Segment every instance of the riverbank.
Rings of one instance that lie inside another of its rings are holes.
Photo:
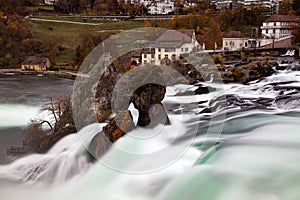
[[[24,135],[24,129],[20,128],[10,128],[6,129],[0,129],[0,165],[6,164],[12,161],[14,158],[7,155],[7,149],[12,146],[21,146],[23,145]]]
[[[77,75],[76,73],[69,71],[23,71],[20,69],[0,69],[0,75],[26,75],[43,76],[49,75],[50,76],[59,78],[70,79],[75,80]]]
[[[40,77],[35,75],[21,74],[15,73],[19,70],[1,70],[0,77],[0,111],[1,109],[0,118],[0,164],[8,163],[9,159],[6,155],[7,148],[13,145],[22,146],[24,137],[23,132],[23,128],[27,127],[32,119],[38,117],[47,117],[45,116],[39,116],[40,111],[43,107],[43,106],[49,102],[51,98],[66,96],[70,96],[72,94],[74,81],[69,79],[64,79],[46,75]],[[13,75],[8,74],[10,73],[14,73]]]

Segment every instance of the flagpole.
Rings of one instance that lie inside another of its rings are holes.
[[[215,41],[214,48],[214,53],[215,55],[216,47],[216,43]]]

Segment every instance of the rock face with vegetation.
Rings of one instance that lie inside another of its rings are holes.
[[[89,154],[94,159],[100,158],[109,148],[117,140],[135,127],[130,111],[128,110],[129,104],[133,103],[134,107],[138,110],[139,114],[137,125],[140,126],[145,126],[149,125],[154,126],[160,123],[168,123],[168,120],[166,112],[163,107],[161,102],[163,99],[166,91],[166,87],[159,84],[149,83],[137,88],[131,95],[127,90],[127,87],[118,88],[120,93],[115,100],[118,101],[115,112],[115,117],[111,118],[101,132],[96,135],[92,140],[89,146]],[[108,115],[113,113],[111,105],[113,89],[116,87],[115,80],[116,68],[113,68],[105,73],[106,75],[101,78],[97,87],[97,95],[95,95],[103,101],[98,101],[99,108],[96,112],[98,116],[98,120],[109,119]],[[125,83],[130,84],[131,78]],[[125,102],[127,98],[129,101]]]
[[[107,124],[100,133],[93,138],[89,148],[89,154],[94,158],[99,158],[107,151],[112,144],[131,130],[135,128],[131,114],[128,110],[129,105],[132,103],[139,113],[137,126],[142,126],[153,127],[160,123],[168,124],[169,122],[167,114],[161,102],[165,96],[166,90],[166,86],[180,83],[187,84],[187,83],[194,84],[203,81],[212,81],[235,82],[244,84],[250,81],[258,79],[272,74],[275,63],[270,61],[259,61],[240,64],[234,67],[230,67],[210,65],[195,66],[178,61],[170,64],[171,70],[164,68],[154,67],[147,71],[151,66],[141,66],[130,68],[121,67],[115,62],[107,67],[95,85],[95,100],[85,102],[84,105],[90,105],[88,109],[95,113],[98,122],[106,122]],[[41,129],[39,124],[34,123],[29,127],[26,141],[27,149],[32,152],[44,152],[47,150],[61,138],[76,131],[70,100],[63,107],[65,112],[62,112],[51,131],[46,132]],[[200,87],[192,94],[205,94],[215,90],[214,88],[204,87]],[[117,106],[112,109],[112,102],[117,101]],[[88,116],[81,119],[88,121],[83,124],[89,124]],[[87,92],[86,88],[80,88],[81,92]],[[51,109],[58,110],[53,105]],[[118,96],[112,95],[117,91]],[[190,95],[185,93],[176,95]],[[181,76],[176,76],[177,72]],[[122,82],[120,86],[118,82]],[[120,68],[122,72],[119,72]]]
[[[260,61],[256,61],[258,62],[254,62],[238,66],[232,67],[220,68],[221,75],[220,80],[223,80],[223,82],[236,82],[244,84],[251,81],[259,79],[264,77],[269,76],[274,73],[273,67],[277,65],[276,62]]]
[[[98,122],[104,122],[112,114],[111,107],[111,100],[113,91],[116,83],[119,79],[120,78],[116,70],[114,65],[113,64],[109,66],[108,66],[105,71],[101,76],[98,83],[96,88],[94,110],[97,116],[97,118]]]
[[[91,157],[91,159],[95,159],[99,158],[105,153],[106,153],[113,143],[126,134],[126,133],[134,128],[134,125],[131,113],[127,110],[124,111],[119,111],[114,118],[112,118],[109,122],[103,129],[100,133],[99,133],[92,139],[88,148],[88,153]]]
[[[150,110],[152,106],[157,104],[162,105],[161,102],[163,99],[166,92],[166,87],[161,85],[155,84],[146,84],[148,85],[144,85],[136,90],[132,96],[132,100],[131,100],[134,106],[139,112],[139,116],[137,125],[142,126],[147,126],[151,121],[150,114]],[[157,115],[159,111],[153,110],[153,112]]]
[[[166,112],[161,102],[163,99],[166,91],[166,87],[156,84],[147,84],[137,89],[132,96],[130,103],[132,102],[134,106],[139,112],[139,116],[137,126],[148,126],[146,125],[155,126],[160,123],[168,124],[169,122]],[[101,132],[96,135],[92,140],[88,149],[91,156],[96,159],[101,157],[109,148],[113,143],[123,136],[135,127],[130,111],[126,110],[118,110],[116,114],[108,123]]]
[[[194,84],[200,81],[221,81],[225,83],[235,82],[236,83],[240,83],[244,84],[250,81],[256,80],[264,77],[269,76],[274,73],[273,67],[277,65],[277,63],[273,61],[256,61],[238,65],[233,67],[219,66],[218,67],[209,65],[207,66],[194,67],[186,64],[180,66],[187,70],[181,70],[184,72],[183,74],[190,83]]]
[[[29,152],[40,153],[44,153],[48,150],[57,142],[62,138],[72,133],[76,133],[76,128],[74,124],[71,102],[70,101],[70,97],[57,97],[59,98],[51,99],[49,106],[45,109],[51,113],[51,117],[55,119],[54,125],[48,121],[43,121],[41,122],[37,121],[33,121],[30,125],[25,132],[25,136],[24,145],[25,149]],[[46,124],[48,125],[48,128],[45,128]]]

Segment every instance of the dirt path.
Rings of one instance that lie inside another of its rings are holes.
[[[36,18],[29,18],[30,20],[37,21],[53,22],[60,23],[67,23],[71,24],[86,25],[91,25],[95,26],[102,25],[102,23],[89,23],[77,22],[69,21],[53,20],[44,19]]]

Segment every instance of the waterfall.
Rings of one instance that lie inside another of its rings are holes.
[[[90,164],[83,145],[83,141],[87,142],[96,134],[102,130],[102,127],[106,124],[93,124],[86,127],[76,134],[76,133],[66,136],[55,145],[45,154],[38,154],[30,155],[15,161],[11,164],[4,166],[0,167],[1,178],[12,180],[18,182],[25,182],[28,184],[42,183],[43,184],[54,184],[65,181],[79,174],[85,172],[89,168]]]
[[[300,165],[300,146],[299,123],[300,112],[299,105],[300,71],[284,70],[263,79],[252,82],[246,85],[236,84],[227,84],[223,86],[213,82],[199,83],[193,86],[179,85],[168,87],[166,96],[163,103],[168,113],[171,125],[167,126],[159,125],[152,129],[138,127],[117,141],[107,153],[99,160],[92,163],[88,160],[86,150],[91,138],[101,131],[105,124],[92,124],[75,133],[64,138],[45,154],[27,156],[7,165],[0,167],[0,184],[1,200],[8,200],[21,198],[25,200],[79,200],[83,199],[94,200],[102,199],[115,200],[137,199],[142,200],[151,199],[160,200],[203,199],[207,200],[256,199],[298,199],[300,195],[299,189]],[[199,87],[208,87],[216,89],[208,94],[190,95],[189,91],[194,91]],[[137,114],[135,110],[130,108],[135,118]]]

